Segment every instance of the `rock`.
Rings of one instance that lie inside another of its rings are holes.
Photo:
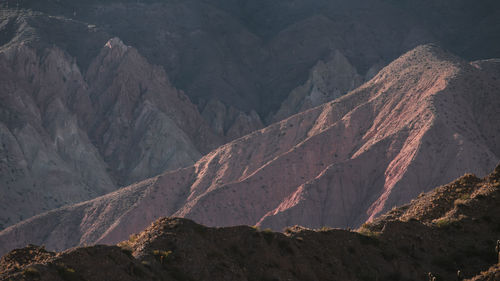
[[[358,87],[363,82],[363,78],[359,75],[355,67],[351,65],[346,57],[339,51],[335,50],[330,55],[326,62],[320,61],[311,69],[307,82],[303,85],[293,90],[288,97],[282,104],[280,108],[271,119],[274,122],[282,120],[292,115],[322,104],[335,99]]]
[[[498,96],[499,81],[492,78],[491,74],[433,45],[423,45],[405,54],[380,71],[373,79],[341,98],[298,114],[231,142],[216,149],[204,156],[192,166],[176,171],[171,171],[87,202],[59,209],[25,221],[0,232],[0,245],[5,245],[2,252],[29,243],[44,244],[50,249],[63,249],[87,243],[116,243],[139,231],[161,216],[175,216],[189,218],[209,226],[254,225],[280,230],[284,227],[298,224],[308,227],[355,227],[372,220],[394,206],[407,203],[421,193],[443,184],[469,171],[482,177],[500,161],[499,133],[497,126],[500,122],[497,112],[500,107]]]
[[[16,45],[0,50],[0,68],[2,72],[0,91],[2,102],[0,109],[0,179],[1,203],[3,209],[0,213],[0,229],[45,211],[91,199],[115,190],[119,187],[154,176],[159,173],[192,165],[206,152],[221,144],[223,140],[211,131],[195,107],[186,96],[171,85],[163,68],[152,65],[133,48],[125,45],[119,38],[113,38],[106,43],[98,57],[93,60],[85,76],[81,72],[75,60],[59,48],[53,47],[38,51],[30,45]]]
[[[73,279],[94,280],[169,280],[173,277],[185,280],[265,280],[273,278],[277,280],[349,280],[358,281],[374,279],[424,280],[429,276],[437,276],[444,280],[471,278],[466,280],[498,280],[500,270],[494,249],[498,235],[500,217],[492,215],[500,212],[500,165],[494,172],[482,179],[469,174],[420,196],[406,205],[394,208],[371,223],[367,223],[358,229],[342,229],[326,227],[315,229],[298,226],[289,227],[278,233],[253,226],[207,227],[183,218],[163,217],[156,220],[143,230],[112,246],[100,245],[77,247],[58,253],[48,251],[43,247],[32,245],[13,250],[0,258],[0,279],[55,280]],[[445,265],[455,256],[460,262],[455,265]],[[472,249],[476,251],[464,251],[464,247]]]
[[[101,158],[84,131],[79,127],[77,114],[73,109],[75,101],[79,103],[80,110],[85,111],[89,110],[87,86],[73,60],[57,48],[48,49],[39,56],[32,48],[22,46],[10,48],[0,54],[0,67],[3,72],[0,92],[2,103],[0,118],[2,166],[0,172],[2,196],[0,200],[3,210],[0,214],[0,225],[4,227],[45,211],[65,205],[90,199],[117,189],[106,169],[107,165]]]
[[[211,99],[203,108],[202,115],[209,124],[211,124],[211,128],[218,134],[226,137],[226,141],[230,141],[242,136],[246,135],[254,131],[262,128],[263,126],[262,122],[258,114],[253,110],[248,114],[241,111],[232,106],[227,106],[217,100]]]
[[[201,157],[201,153],[208,151],[221,143],[220,138],[213,133],[204,122],[196,108],[184,94],[172,87],[166,74],[161,67],[151,65],[133,48],[125,46],[117,37],[108,42],[99,55],[90,65],[85,78],[90,84],[90,95],[95,107],[94,117],[90,122],[89,131],[92,138],[98,145],[101,153],[106,161],[118,175],[121,185],[129,184],[160,173],[164,171],[187,166],[193,163]]]
[[[116,36],[135,48],[151,62],[164,68],[176,89],[182,89],[197,106],[204,100],[216,99],[247,114],[253,110],[264,118],[277,111],[292,90],[304,84],[315,64],[327,58],[332,50],[340,51],[359,74],[367,73],[372,66],[382,61],[387,63],[420,44],[436,42],[470,60],[500,56],[500,41],[496,35],[499,31],[498,15],[500,6],[497,2],[481,5],[471,2],[457,4],[456,0],[428,1],[424,2],[375,0],[360,0],[347,2],[318,0],[296,0],[293,5],[285,1],[270,3],[266,0],[243,1],[207,0],[157,2],[117,1],[88,1],[84,3],[72,1],[61,6],[60,1],[48,0],[49,2],[19,1],[19,8],[6,9],[0,16],[0,46],[7,46],[34,41],[41,47],[57,46],[75,58],[83,73],[110,37]]]

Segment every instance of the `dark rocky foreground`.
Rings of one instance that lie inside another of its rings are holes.
[[[420,196],[409,204],[392,210],[375,221],[364,225],[356,231],[325,228],[313,230],[295,226],[278,233],[246,226],[219,228],[208,228],[185,219],[163,218],[155,222],[144,231],[115,246],[95,246],[75,248],[61,253],[48,252],[42,247],[30,245],[25,248],[12,251],[0,259],[0,280],[364,280],[428,280],[429,273],[438,280],[457,280],[458,270],[461,277],[473,280],[498,280],[500,274],[495,246],[500,234],[500,165],[490,175],[482,179],[469,174]]]

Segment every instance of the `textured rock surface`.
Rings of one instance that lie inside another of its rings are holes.
[[[4,227],[42,212],[64,205],[90,199],[117,189],[115,184],[107,171],[107,166],[84,131],[79,127],[75,107],[85,111],[90,109],[87,87],[74,61],[58,49],[48,49],[40,55],[29,47],[19,46],[0,52],[0,88],[1,104],[0,127],[1,156],[0,173],[1,182],[0,187],[1,198],[0,227]]]
[[[118,187],[148,178],[162,172],[190,165],[197,161],[203,153],[219,145],[222,140],[211,131],[195,107],[183,93],[174,89],[161,67],[151,65],[132,48],[124,45],[117,37],[108,42],[96,59],[91,63],[86,75],[82,74],[74,59],[57,47],[53,47],[38,51],[30,46],[22,44],[3,48],[0,52],[0,98],[0,193],[0,229],[47,210],[87,200],[112,191]]]
[[[339,51],[336,50],[327,58],[326,62],[320,61],[311,69],[308,79],[305,84],[300,86],[292,91],[285,101],[281,105],[278,111],[272,116],[270,124],[284,119],[290,116],[333,100],[345,94],[361,85],[363,79],[358,73],[355,67],[351,65],[347,58]],[[367,74],[369,76],[376,71],[374,66]]]
[[[154,222],[143,231],[133,235],[116,246],[95,246],[75,248],[59,253],[50,252],[43,247],[32,245],[11,251],[0,259],[0,280],[204,280],[351,280],[355,281],[378,280],[426,280],[431,276],[438,280],[498,280],[499,265],[488,267],[498,262],[494,249],[500,229],[500,217],[494,215],[500,212],[500,165],[488,177],[481,179],[469,174],[419,197],[407,205],[393,209],[372,223],[365,224],[356,231],[330,228],[310,229],[299,226],[290,227],[279,233],[246,226],[211,228],[200,225],[186,219],[172,218],[162,218]]]
[[[470,60],[483,58],[500,57],[499,21],[500,3],[494,0],[483,0],[480,5],[469,0],[414,1],[368,0],[319,0],[271,1],[265,0],[246,1],[240,0],[133,1],[125,0],[89,1],[69,0],[23,1],[9,0],[12,9],[18,2],[21,9],[35,11],[18,14],[18,11],[0,13],[1,21],[0,43],[19,40],[18,34],[22,31],[24,38],[33,37],[43,38],[49,46],[55,44],[76,58],[84,72],[92,59],[97,55],[96,46],[102,46],[110,37],[117,36],[127,44],[136,47],[148,60],[164,67],[176,88],[184,90],[194,103],[215,99],[246,113],[254,110],[263,118],[276,111],[294,88],[304,84],[312,67],[320,60],[325,61],[332,50],[338,49],[362,75],[380,61],[389,62],[418,45],[434,41]],[[5,7],[5,0],[0,5]]]
[[[245,113],[232,106],[227,106],[217,100],[211,99],[204,107],[201,114],[210,125],[213,130],[220,136],[225,136],[226,141],[230,141],[242,136],[246,135],[263,127],[263,124],[258,114],[253,110],[248,113]]]
[[[92,138],[98,145],[105,160],[118,175],[120,185],[129,184],[158,174],[164,171],[186,166],[195,162],[206,152],[221,144],[221,140],[206,125],[196,108],[182,92],[176,90],[172,87],[164,70],[160,67],[151,65],[134,48],[126,46],[120,39],[114,38],[109,41],[98,56],[90,65],[85,78],[90,86],[89,91],[95,110],[90,120],[88,129]]]
[[[62,249],[87,243],[114,243],[143,228],[159,217],[172,215],[189,218],[211,226],[254,224],[279,230],[285,226],[299,224],[310,227],[332,226],[355,227],[396,205],[408,202],[419,194],[467,172],[483,176],[497,164],[500,158],[499,105],[499,79],[463,60],[432,45],[425,45],[405,54],[385,68],[369,82],[337,100],[296,115],[220,147],[200,159],[195,165],[173,172],[169,172],[91,201],[53,211],[23,222],[0,232],[0,244],[10,248],[24,245],[28,242],[44,244],[51,248]]]

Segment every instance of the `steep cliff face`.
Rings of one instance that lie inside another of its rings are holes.
[[[203,153],[219,145],[223,140],[211,131],[195,107],[183,93],[173,88],[161,67],[151,65],[134,49],[123,44],[117,37],[109,41],[84,75],[72,57],[57,47],[46,48],[40,51],[26,44],[14,45],[0,50],[0,66],[2,73],[0,80],[1,109],[0,113],[1,199],[0,227],[2,228],[47,210],[87,200],[112,191],[119,187],[150,177],[162,172],[190,165],[197,161]]]
[[[0,232],[0,241],[12,248],[30,242],[44,244],[51,248],[62,249],[85,243],[114,243],[145,227],[160,216],[177,216],[190,218],[211,226],[250,224],[277,229],[296,224],[312,227],[330,226],[355,227],[374,218],[393,206],[408,202],[419,194],[467,172],[484,175],[500,160],[500,135],[497,127],[499,102],[498,95],[499,80],[487,72],[433,45],[425,45],[405,54],[385,68],[369,82],[339,99],[296,115],[213,150],[192,166],[176,171],[166,173],[91,201],[57,210],[26,221]]]

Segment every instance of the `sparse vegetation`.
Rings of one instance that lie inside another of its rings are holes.
[[[324,226],[320,228],[319,231],[320,232],[328,232],[334,229],[326,226]]]
[[[268,228],[265,229],[261,231],[264,233],[273,233],[272,229]]]
[[[132,243],[135,243],[137,241],[138,237],[138,235],[136,234],[132,234],[131,236],[130,234],[128,241]]]
[[[56,266],[58,274],[60,275],[63,280],[69,281],[76,280],[80,280],[80,278],[78,278],[78,273],[77,275],[76,270],[63,264],[60,263],[56,265]]]
[[[172,254],[172,251],[157,250],[153,250],[152,254],[163,264],[167,262],[168,257]]]
[[[465,272],[468,278],[490,267],[488,271],[480,274],[495,274],[496,267],[490,266],[499,262],[500,244],[495,228],[500,222],[497,216],[499,191],[483,183],[481,193],[485,195],[483,200],[460,199],[449,184],[413,202],[360,227],[356,232],[345,230],[332,230],[326,227],[314,230],[296,226],[285,229],[286,234],[275,233],[270,229],[258,230],[244,227],[226,228],[208,228],[204,236],[197,233],[200,226],[189,220],[170,218],[163,218],[154,223],[138,239],[135,235],[123,243],[128,247],[133,243],[136,257],[126,258],[115,248],[105,255],[105,261],[112,260],[112,264],[123,265],[124,258],[127,264],[123,274],[137,278],[162,273],[178,280],[201,280],[208,275],[216,280],[222,274],[238,274],[246,277],[243,268],[252,268],[252,275],[277,280],[290,273],[299,280],[315,280],[308,274],[311,270],[326,281],[334,271],[342,280],[422,280],[427,270],[432,270],[432,280],[454,280]],[[62,263],[58,264],[58,273],[65,280],[82,280],[82,272],[73,261],[66,263],[75,266],[73,270]],[[31,246],[19,253],[37,258],[45,255],[51,259],[62,259],[66,256],[76,256],[69,253],[55,257],[39,247]],[[454,200],[467,200],[468,208],[453,208]],[[192,260],[199,261],[205,267],[214,269],[200,274],[199,266]],[[42,276],[51,267],[43,268],[39,260],[35,260]],[[479,186],[470,186],[470,194],[475,194]],[[396,263],[406,270],[393,269]],[[93,247],[83,248],[86,255]],[[312,263],[302,263],[306,259]]]
[[[370,229],[363,226],[359,229],[358,228],[358,233],[362,235],[363,236],[376,239],[377,238],[380,236],[380,232],[377,232],[373,231]]]
[[[443,228],[443,227],[447,227],[451,225],[453,221],[448,218],[441,218],[435,221],[436,226]]]

